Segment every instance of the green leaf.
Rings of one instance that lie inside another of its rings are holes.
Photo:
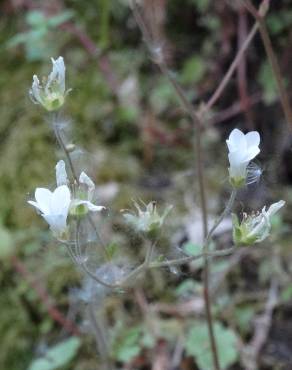
[[[74,13],[72,10],[68,10],[63,12],[62,13],[55,16],[51,17],[47,20],[47,24],[51,27],[56,27],[69,20],[74,17]]]
[[[181,73],[181,82],[185,84],[196,83],[198,83],[203,77],[206,70],[206,64],[202,58],[198,56],[194,56],[187,60],[183,67],[183,69]]]
[[[142,328],[139,326],[132,328],[128,330],[124,330],[120,333],[122,334],[114,346],[114,357],[119,361],[124,362],[128,362],[135,358],[139,354],[141,350],[140,341],[142,334]]]
[[[292,285],[291,285],[287,287],[282,291],[281,295],[281,299],[283,302],[287,302],[292,301]]]
[[[112,259],[116,256],[119,250],[119,247],[117,243],[116,242],[112,242],[106,246],[106,251],[109,258]]]
[[[185,279],[175,290],[175,294],[178,296],[187,296],[202,292],[202,285],[192,279]]]
[[[202,248],[199,244],[195,244],[191,242],[188,242],[183,245],[183,249],[185,253],[191,256],[194,256],[199,255],[203,252]]]
[[[264,99],[267,104],[272,104],[277,98],[277,89],[276,84],[270,64],[268,62],[264,62],[261,67],[259,73],[258,80],[260,84],[264,91]]]
[[[200,322],[195,322],[193,326],[188,333],[185,346],[186,346],[186,351],[188,356],[193,356],[195,359],[197,364],[201,370],[210,370],[213,366],[212,356],[209,339],[207,324]],[[237,344],[237,338],[235,332],[230,329],[226,328],[219,322],[214,322],[214,331],[217,343],[220,366],[222,370],[226,369],[236,361],[238,357]]]
[[[236,321],[242,333],[245,334],[249,331],[250,327],[251,321],[254,315],[254,309],[251,307],[253,306],[244,306],[236,308],[234,312]]]
[[[33,11],[28,12],[26,17],[26,21],[29,25],[34,27],[39,26],[43,26],[44,23],[46,23],[46,18],[43,13],[43,12],[37,10],[33,10]]]
[[[41,358],[34,360],[31,364],[28,370],[52,370],[57,369],[69,363],[73,358],[76,354],[79,348],[81,343],[79,338],[75,337],[72,337],[54,346],[47,351],[46,355]]]
[[[195,5],[199,12],[201,12],[201,13],[206,11],[207,10],[210,3],[210,0],[191,0],[191,3]]]

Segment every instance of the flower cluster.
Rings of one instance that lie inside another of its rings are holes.
[[[88,175],[84,172],[80,173],[78,188],[75,183],[70,186],[65,167],[65,162],[61,160],[56,164],[56,179],[57,187],[53,192],[45,188],[37,188],[35,191],[35,201],[28,201],[28,203],[34,206],[49,225],[54,235],[59,239],[63,240],[67,238],[67,221],[68,215],[81,217],[91,212],[99,212],[106,208],[103,206],[98,206],[92,203],[94,193],[95,189],[95,185]]]
[[[51,58],[53,66],[52,70],[48,77],[43,79],[43,83],[42,85],[36,75],[33,76],[33,81],[32,86],[30,90],[30,96],[32,100],[35,104],[41,104],[46,110],[51,111],[55,111],[59,109],[64,104],[65,98],[67,94],[70,90],[65,91],[65,66],[64,62],[63,57],[59,56],[57,60]]]
[[[56,182],[57,186],[54,191],[44,188],[36,188],[35,193],[35,200],[27,202],[35,207],[48,224],[56,237],[62,240],[66,240],[68,232],[67,222],[68,216],[80,218],[91,212],[101,212],[105,207],[93,204],[95,188],[95,184],[85,172],[81,172],[79,179],[70,184],[65,167],[65,162],[61,160],[56,164]],[[235,190],[256,181],[261,175],[261,168],[251,161],[260,153],[260,135],[256,130],[245,134],[238,129],[234,129],[230,134],[226,142],[228,148],[229,170],[229,180]],[[34,75],[30,95],[35,104],[40,104],[48,111],[58,110],[64,103],[66,95],[65,84],[65,66],[63,57],[59,56],[56,60],[52,59],[53,69],[41,86],[38,76]],[[265,206],[261,212],[249,216],[245,215],[240,223],[237,216],[233,214],[233,238],[236,245],[248,245],[261,242],[269,235],[271,228],[271,217],[283,207],[285,202],[281,200],[271,205],[267,211]],[[134,202],[137,212],[124,211],[123,215],[127,222],[138,231],[151,238],[156,237],[157,233],[162,226],[166,217],[172,208],[172,206],[167,207],[161,216],[159,215],[155,202],[140,205]]]

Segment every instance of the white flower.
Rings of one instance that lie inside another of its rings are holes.
[[[240,225],[236,215],[233,215],[233,237],[235,244],[242,245],[249,245],[263,241],[270,234],[271,226],[271,218],[285,205],[285,201],[282,200],[278,202],[271,205],[267,211],[265,206],[261,212],[255,215],[245,215]]]
[[[29,92],[32,100],[35,104],[40,104],[49,111],[54,111],[59,109],[64,103],[66,95],[69,91],[65,92],[65,66],[64,62],[63,57],[60,56],[57,60],[51,58],[53,66],[52,72],[49,75],[47,79],[43,86],[36,75],[33,76],[33,80],[32,87]]]
[[[55,236],[62,239],[67,229],[67,218],[71,201],[71,195],[68,186],[64,185],[58,187],[52,192],[45,188],[37,188],[35,192],[35,201],[28,201],[29,204],[33,205],[36,209],[40,211],[42,217],[46,220]]]
[[[246,181],[247,173],[247,167],[250,161],[258,155],[260,151],[259,147],[260,141],[260,136],[257,131],[253,131],[246,134],[235,128],[231,133],[229,137],[226,141],[229,151],[228,157],[230,165],[229,170],[230,180],[232,185],[236,187],[240,187],[244,185]]]
[[[79,179],[78,198],[74,199],[71,203],[70,212],[71,214],[80,216],[84,215],[88,213],[88,211],[95,212],[99,212],[106,208],[105,207],[96,205],[92,203],[94,195],[95,189],[95,185],[91,178],[84,172],[81,172]]]

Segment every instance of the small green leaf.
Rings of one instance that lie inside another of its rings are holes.
[[[186,341],[186,349],[187,355],[192,356],[195,358],[197,364],[201,370],[209,370],[213,368],[212,354],[210,346],[207,324],[200,322],[195,322],[188,334]],[[230,329],[226,328],[219,322],[214,322],[214,331],[218,348],[219,359],[221,370],[226,369],[236,361],[238,357],[237,344],[237,338],[235,332]]]
[[[183,249],[185,253],[191,256],[195,256],[201,254],[203,252],[202,248],[199,244],[195,244],[191,242],[188,242],[183,245]]]
[[[250,324],[252,319],[254,315],[254,309],[250,306],[244,306],[236,308],[234,312],[236,321],[240,329],[243,334],[246,334],[250,328]]]
[[[33,10],[33,11],[28,12],[26,18],[26,22],[31,26],[42,26],[45,22],[46,24],[46,19],[43,13],[43,12],[37,10]]]
[[[175,294],[178,296],[187,296],[192,294],[198,293],[202,291],[202,285],[192,279],[185,279],[175,290]]]
[[[55,16],[51,17],[47,20],[48,25],[51,27],[56,27],[69,20],[74,17],[74,13],[72,10],[68,10],[63,12],[62,13]]]
[[[31,364],[28,370],[54,370],[69,363],[73,358],[76,354],[79,348],[81,343],[79,338],[75,337],[72,337],[56,345],[47,351],[46,355],[41,358],[34,360]]]
[[[194,56],[187,60],[187,61],[184,65],[181,75],[181,82],[185,84],[192,83],[198,83],[203,77],[206,70],[206,64],[202,58],[198,56]]]
[[[191,0],[191,3],[195,5],[199,12],[203,13],[203,12],[207,11],[208,7],[210,3],[210,0]]]
[[[112,242],[106,246],[106,251],[109,258],[112,259],[116,256],[117,253],[119,248],[118,249],[118,244],[114,242]]]
[[[124,362],[128,362],[135,358],[141,352],[140,340],[142,333],[142,328],[139,326],[132,328],[128,330],[124,330],[120,333],[122,334],[115,343],[113,351],[114,357],[119,361]]]
[[[258,80],[263,89],[264,93],[264,99],[267,104],[271,104],[276,101],[277,95],[277,89],[275,79],[270,65],[268,62],[264,62],[261,67],[259,73]]]

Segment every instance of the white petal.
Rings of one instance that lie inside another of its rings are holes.
[[[48,77],[48,80],[46,86],[46,91],[48,94],[48,90],[55,79],[58,83],[60,89],[63,94],[65,93],[65,66],[64,62],[63,57],[60,56],[56,61],[52,57],[51,59],[53,66],[53,67],[52,71]]]
[[[56,168],[56,178],[57,186],[66,185],[67,185],[68,181],[66,170],[65,162],[62,160],[61,160],[57,163]]]
[[[268,210],[267,213],[270,218],[272,216],[277,212],[284,206],[286,202],[282,200],[280,200],[280,201],[271,205]]]
[[[66,215],[43,215],[43,217],[49,225],[51,229],[55,234],[59,235],[63,233],[66,229],[67,225],[66,226],[66,221],[67,217],[64,216]]]
[[[105,209],[105,207],[103,206],[99,206],[95,205],[92,203],[88,201],[86,202],[88,203],[86,203],[89,210],[90,211],[95,212],[99,212]]]
[[[33,80],[32,87],[30,91],[30,95],[34,102],[42,103],[41,102],[42,100],[40,94],[40,89],[41,89],[39,80],[37,76],[35,75],[33,75]]]
[[[246,162],[246,153],[238,150],[239,151],[230,152],[228,155],[229,161],[231,166],[239,166]]]
[[[226,141],[229,151],[233,151],[246,148],[246,144],[245,135],[238,129],[234,129],[231,133],[229,137]]]
[[[71,195],[70,190],[67,185],[64,185],[57,187],[52,195],[52,198],[50,207],[50,214],[55,215],[63,215],[67,218],[69,208],[71,201]]]
[[[37,188],[35,192],[35,198],[39,208],[43,214],[50,214],[50,207],[52,196],[52,192],[49,190],[45,188]]]
[[[86,185],[89,189],[94,190],[95,186],[94,182],[92,180],[85,172],[81,172],[79,179],[79,182]]]
[[[35,207],[37,209],[41,211],[41,210],[38,203],[34,201],[28,201],[28,203]]]
[[[89,201],[76,199],[75,201],[74,199],[74,206],[82,205],[86,205],[89,211],[95,212],[99,212],[107,208],[103,206],[97,206],[92,203]]]
[[[260,143],[260,136],[258,132],[256,131],[252,131],[248,133],[245,136],[248,148],[253,147],[253,146],[258,147]]]
[[[79,182],[82,184],[86,185],[88,189],[88,199],[91,200],[93,196],[95,188],[95,185],[91,178],[84,172],[81,172],[79,179]]]
[[[254,146],[250,147],[246,152],[245,155],[245,159],[246,161],[250,161],[256,157],[260,152],[260,149],[258,147]]]

